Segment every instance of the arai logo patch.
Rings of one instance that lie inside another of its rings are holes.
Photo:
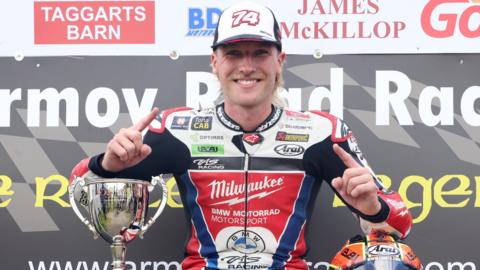
[[[399,255],[400,253],[399,249],[393,246],[385,245],[380,245],[382,244],[378,245],[375,245],[368,247],[367,251],[369,255],[378,256],[392,256]]]
[[[305,150],[302,146],[294,144],[282,144],[275,147],[274,150],[277,154],[285,156],[296,156],[302,154]]]

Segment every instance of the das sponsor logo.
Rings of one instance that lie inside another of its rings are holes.
[[[294,156],[301,155],[305,150],[302,146],[293,144],[282,144],[275,147],[274,150],[277,154],[285,156]]]
[[[461,35],[467,38],[476,38],[480,36],[480,24],[478,18],[480,14],[480,1],[476,0],[430,0],[425,6],[421,15],[421,23],[423,31],[429,36],[436,38],[445,38],[452,37],[456,31],[459,31]]]

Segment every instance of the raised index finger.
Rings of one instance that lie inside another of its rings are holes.
[[[151,122],[155,119],[159,111],[160,110],[156,107],[154,107],[150,113],[144,117],[139,120],[132,128],[140,132],[144,130],[145,128],[149,126]]]
[[[349,168],[361,167],[354,159],[354,158],[341,147],[337,144],[334,144],[333,147],[334,152],[336,153],[338,157],[342,160],[345,165]]]

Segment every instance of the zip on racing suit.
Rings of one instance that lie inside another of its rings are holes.
[[[199,111],[186,108],[178,108],[164,111],[151,124],[143,142],[151,146],[152,152],[147,158],[137,165],[116,173],[105,171],[101,165],[103,154],[86,159],[79,163],[72,173],[72,177],[88,174],[103,177],[117,177],[150,180],[152,176],[169,173],[174,175],[180,192],[190,231],[185,253],[186,257],[182,264],[182,269],[308,269],[307,265],[303,258],[307,251],[305,235],[316,196],[323,180],[330,184],[331,180],[342,175],[346,167],[332,150],[333,143],[337,143],[354,157],[358,163],[368,166],[358,147],[355,139],[344,122],[329,114],[315,111],[303,113],[286,110],[273,106],[270,116],[253,132],[245,132],[240,126],[227,116],[222,103],[216,107]],[[408,234],[412,221],[410,214],[397,192],[388,192],[374,176],[378,189],[378,198],[382,206],[380,212],[373,216],[367,216],[348,206],[359,219],[362,227],[366,232],[376,229],[393,233],[402,238]]]

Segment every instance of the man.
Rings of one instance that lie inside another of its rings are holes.
[[[183,269],[238,269],[287,268],[308,269],[304,258],[307,248],[305,237],[311,212],[322,180],[332,187],[359,219],[364,231],[383,230],[405,238],[411,227],[411,216],[397,193],[387,193],[366,164],[352,134],[342,121],[329,114],[317,111],[304,113],[287,110],[274,105],[285,59],[278,25],[272,12],[266,7],[253,3],[239,3],[225,10],[220,18],[212,47],[211,64],[213,73],[217,75],[222,89],[223,99],[216,107],[198,111],[185,108],[166,110],[155,120],[158,110],[154,108],[150,114],[130,128],[120,130],[109,143],[105,153],[82,161],[71,174],[107,177],[121,177],[148,180],[159,174],[172,173],[177,182],[191,232],[186,248],[186,257],[182,264]],[[141,134],[148,126],[149,130],[143,139]]]

